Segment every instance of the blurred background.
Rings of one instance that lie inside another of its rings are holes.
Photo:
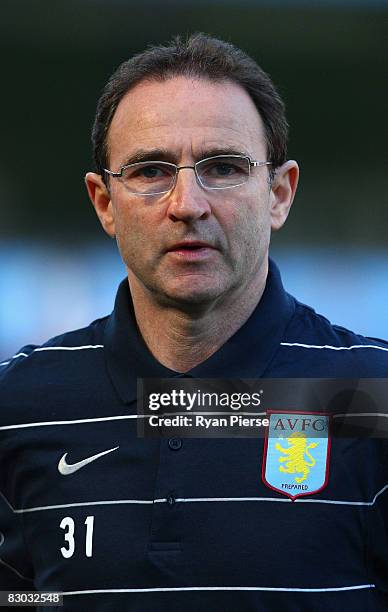
[[[38,0],[27,2],[2,3],[0,27],[2,145],[0,149],[0,195],[1,217],[0,252],[0,361],[27,343],[38,343],[62,331],[81,326],[111,311],[117,284],[126,275],[114,245],[101,230],[84,189],[83,176],[91,167],[90,129],[100,91],[117,64],[149,45],[167,41],[173,34],[203,31],[237,44],[254,57],[273,78],[286,102],[291,129],[289,155],[301,164],[301,180],[297,197],[286,227],[274,237],[272,255],[280,265],[286,289],[337,323],[371,336],[388,337],[388,180],[387,176],[388,40],[388,0],[309,0],[234,0],[159,1],[135,2],[125,0]]]

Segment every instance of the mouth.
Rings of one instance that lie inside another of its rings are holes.
[[[207,258],[213,254],[217,249],[211,245],[207,243],[199,241],[182,241],[184,242],[177,243],[173,245],[166,250],[166,253],[184,260],[193,261]]]
[[[177,243],[167,249],[168,252],[172,251],[183,250],[191,250],[189,251],[205,248],[209,249],[213,249],[215,248],[211,245],[207,243],[200,241],[183,241],[178,243]]]

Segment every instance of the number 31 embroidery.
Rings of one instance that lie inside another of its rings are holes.
[[[75,522],[71,517],[63,517],[59,527],[65,530],[64,538],[68,545],[68,547],[62,546],[60,550],[63,557],[66,558],[70,558],[74,554],[75,548],[75,538],[74,540]],[[88,516],[85,521],[86,528],[85,545],[85,554],[88,558],[92,556],[93,542],[93,538],[94,516]]]

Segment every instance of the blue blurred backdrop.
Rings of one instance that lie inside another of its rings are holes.
[[[125,270],[114,245],[88,245],[81,249],[58,249],[42,244],[12,243],[0,244],[0,290],[2,297],[0,304],[0,335],[1,343],[0,360],[5,359],[27,343],[39,343],[66,330],[84,326],[94,319],[108,314],[112,309],[117,285],[125,275]],[[388,318],[387,314],[388,294],[387,272],[388,268],[388,250],[303,249],[289,248],[285,249],[273,249],[272,256],[280,266],[285,287],[300,300],[312,306],[334,322],[369,336],[388,338]]]
[[[272,253],[280,265],[286,289],[333,321],[368,335],[388,338],[388,176],[387,172],[388,94],[387,64],[388,50],[388,0],[185,0],[148,0],[147,4],[131,0],[22,0],[2,5],[0,25],[2,143],[0,150],[0,360],[5,358],[27,343],[39,343],[62,331],[88,324],[91,319],[110,313],[118,281],[126,275],[113,243],[104,236],[85,193],[82,176],[92,167],[90,133],[98,97],[105,82],[117,65],[148,45],[166,42],[172,35],[204,31],[236,44],[253,56],[272,77],[286,103],[290,129],[289,155],[301,164],[301,182],[287,226],[275,238]]]

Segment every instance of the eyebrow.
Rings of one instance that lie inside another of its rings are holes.
[[[122,163],[122,167],[128,165],[135,163],[141,162],[152,161],[167,161],[175,164],[176,159],[172,153],[165,149],[138,149],[137,151],[125,158]]]
[[[164,161],[177,164],[179,160],[177,155],[166,149],[139,149],[132,154],[124,158],[124,159],[120,167],[126,166],[131,164],[150,161]],[[231,147],[225,146],[226,147],[221,147],[206,149],[204,148],[200,150],[198,155],[195,157],[195,161],[199,161],[203,159],[220,155],[239,155],[251,157],[246,151],[237,150]]]
[[[235,155],[251,157],[246,151],[237,150],[232,147],[225,146],[221,147],[206,149],[202,149],[199,154],[197,161],[208,158],[208,157],[212,157],[220,155]]]

